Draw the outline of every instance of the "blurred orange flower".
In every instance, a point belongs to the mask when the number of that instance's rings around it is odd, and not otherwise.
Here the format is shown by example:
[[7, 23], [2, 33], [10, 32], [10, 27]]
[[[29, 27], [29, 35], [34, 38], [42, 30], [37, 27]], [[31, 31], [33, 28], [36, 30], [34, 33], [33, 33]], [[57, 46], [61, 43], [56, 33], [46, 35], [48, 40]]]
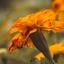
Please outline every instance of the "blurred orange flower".
[[12, 52], [18, 48], [23, 48], [25, 45], [26, 47], [29, 46], [31, 47], [34, 46], [29, 36], [30, 34], [36, 32], [39, 27], [42, 31], [43, 32], [49, 33], [51, 29], [53, 32], [58, 32], [63, 30], [64, 28], [64, 22], [58, 21], [51, 21], [51, 18], [55, 15], [57, 15], [53, 13], [52, 14], [50, 10], [47, 10], [42, 12], [40, 11], [34, 14], [28, 15], [27, 17], [21, 18], [15, 22], [12, 26], [12, 29], [10, 33], [13, 33], [18, 31], [21, 32], [17, 34], [11, 41], [11, 46], [9, 47], [9, 51]]
[[[54, 55], [58, 55], [63, 54], [64, 56], [64, 47], [62, 43], [56, 43], [56, 44], [49, 46], [49, 49], [52, 57], [54, 57]], [[40, 61], [42, 56], [42, 58], [46, 58], [45, 57], [41, 52], [35, 56], [36, 59], [37, 57]]]
[[52, 3], [52, 5], [55, 11], [63, 11], [64, 9], [64, 0], [54, 0]]

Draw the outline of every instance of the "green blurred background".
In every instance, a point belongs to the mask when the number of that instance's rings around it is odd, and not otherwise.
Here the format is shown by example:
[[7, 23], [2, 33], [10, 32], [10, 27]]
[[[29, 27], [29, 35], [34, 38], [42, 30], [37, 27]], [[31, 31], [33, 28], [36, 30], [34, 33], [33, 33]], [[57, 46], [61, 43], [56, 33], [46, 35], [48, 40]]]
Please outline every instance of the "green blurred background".
[[[25, 47], [21, 49], [17, 49], [17, 50], [13, 52], [9, 52], [8, 49], [9, 45], [10, 47], [11, 40], [16, 33], [12, 34], [10, 34], [11, 26], [12, 28], [13, 23], [21, 17], [23, 18], [24, 17], [30, 14], [35, 13], [41, 10], [48, 9], [52, 9], [51, 3], [52, 5], [52, 0], [0, 0], [0, 64], [29, 64], [30, 60], [37, 54], [40, 52], [37, 50], [35, 46], [32, 48], [28, 48], [30, 47], [25, 48]], [[52, 31], [48, 34], [49, 33], [44, 33], [44, 35], [46, 39], [49, 46], [56, 43], [62, 42], [64, 45], [64, 31], [57, 33], [53, 33]]]

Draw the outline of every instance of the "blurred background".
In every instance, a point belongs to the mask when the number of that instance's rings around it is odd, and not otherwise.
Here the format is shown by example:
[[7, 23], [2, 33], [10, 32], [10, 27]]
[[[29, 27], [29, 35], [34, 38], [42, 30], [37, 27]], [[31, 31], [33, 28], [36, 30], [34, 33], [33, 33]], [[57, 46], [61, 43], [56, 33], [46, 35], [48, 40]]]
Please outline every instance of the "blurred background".
[[[41, 10], [50, 9], [54, 11], [55, 12], [57, 12], [53, 9], [52, 4], [53, 0], [0, 0], [0, 64], [29, 64], [30, 60], [37, 54], [40, 52], [36, 49], [35, 45], [33, 48], [28, 48], [30, 47], [25, 48], [25, 47], [21, 49], [17, 49], [17, 50], [13, 52], [9, 52], [8, 49], [8, 47], [10, 47], [11, 40], [16, 33], [12, 34], [10, 34], [11, 26], [12, 28], [13, 23], [21, 17], [23, 18], [24, 17], [30, 14], [35, 13]], [[53, 44], [62, 42], [64, 45], [64, 31], [62, 31], [58, 33], [53, 33], [52, 31], [49, 33], [44, 33], [44, 35], [46, 39], [49, 46]], [[63, 16], [64, 11], [63, 10], [61, 14], [60, 12], [60, 16], [57, 17], [61, 17], [60, 20], [64, 21], [64, 14]]]

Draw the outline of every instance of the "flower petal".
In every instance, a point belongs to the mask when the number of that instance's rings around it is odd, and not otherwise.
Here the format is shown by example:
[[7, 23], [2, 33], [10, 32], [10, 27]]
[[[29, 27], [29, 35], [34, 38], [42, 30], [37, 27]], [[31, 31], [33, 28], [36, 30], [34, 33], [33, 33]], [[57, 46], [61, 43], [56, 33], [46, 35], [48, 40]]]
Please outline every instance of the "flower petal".
[[32, 29], [31, 31], [26, 31], [25, 33], [21, 32], [23, 33], [19, 33], [15, 36], [14, 37], [11, 41], [11, 46], [9, 47], [9, 51], [12, 52], [18, 48], [23, 48], [24, 46], [28, 46], [33, 47], [33, 44], [30, 38], [27, 37], [32, 33], [36, 31], [36, 29]]
[[64, 28], [64, 22], [58, 21], [52, 21], [52, 31], [54, 32], [58, 32], [63, 30]]
[[9, 51], [12, 52], [17, 49], [18, 45], [18, 39], [21, 33], [18, 33], [12, 40], [10, 45], [12, 46], [9, 47]]
[[34, 45], [32, 41], [31, 40], [29, 36], [26, 41], [26, 46], [24, 47], [28, 47], [28, 45], [31, 49]]

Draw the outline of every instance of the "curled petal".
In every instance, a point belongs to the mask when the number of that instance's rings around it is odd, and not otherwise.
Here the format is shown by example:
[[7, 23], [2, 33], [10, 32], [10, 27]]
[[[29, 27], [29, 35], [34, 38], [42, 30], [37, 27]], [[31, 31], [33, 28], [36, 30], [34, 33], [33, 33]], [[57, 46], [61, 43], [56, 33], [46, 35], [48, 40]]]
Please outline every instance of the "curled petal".
[[58, 21], [52, 21], [52, 31], [54, 32], [58, 32], [63, 30], [64, 28], [64, 22]]
[[[15, 32], [24, 30], [25, 28], [26, 27], [22, 27], [21, 22], [22, 22], [22, 18], [21, 18], [15, 22], [12, 26], [12, 30], [10, 32], [11, 34]], [[21, 26], [21, 30], [20, 28]]]
[[23, 48], [24, 46], [28, 46], [33, 47], [34, 46], [30, 38], [27, 37], [32, 33], [36, 31], [36, 29], [33, 29], [33, 30], [25, 32], [26, 33], [21, 32], [23, 33], [19, 33], [15, 36], [14, 37], [11, 41], [11, 46], [9, 47], [9, 51], [12, 52], [18, 48]]
[[38, 15], [37, 16], [38, 20], [37, 21], [37, 25], [41, 25], [47, 21], [49, 20], [49, 22], [51, 18], [55, 15], [57, 15], [55, 13], [51, 13], [51, 10], [47, 10], [43, 12], [42, 12]]
[[36, 14], [32, 14], [28, 16], [28, 20], [29, 20], [35, 24], [36, 24], [38, 19]]
[[30, 38], [29, 36], [26, 41], [26, 46], [24, 47], [28, 47], [28, 45], [31, 49], [34, 45], [31, 39]]
[[[20, 43], [21, 42], [22, 45], [21, 39], [20, 41], [19, 39], [19, 38], [21, 35], [21, 33], [18, 33], [11, 41], [11, 46], [9, 47], [9, 51], [12, 52], [18, 48]], [[21, 45], [19, 46], [21, 47]]]

